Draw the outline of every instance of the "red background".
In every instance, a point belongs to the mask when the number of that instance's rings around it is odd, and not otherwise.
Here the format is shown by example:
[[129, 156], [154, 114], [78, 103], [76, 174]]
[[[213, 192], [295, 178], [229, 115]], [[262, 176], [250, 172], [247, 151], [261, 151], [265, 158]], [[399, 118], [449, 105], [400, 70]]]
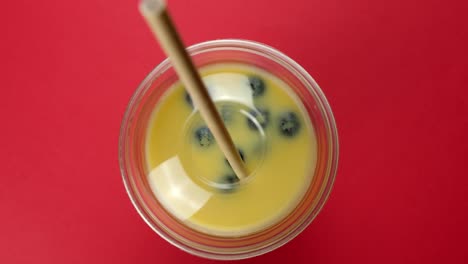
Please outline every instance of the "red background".
[[[289, 55], [310, 72], [324, 91], [334, 111], [339, 131], [341, 152], [337, 179], [329, 201], [314, 222], [296, 239], [274, 252], [243, 262], [264, 263], [293, 260], [297, 263], [465, 263], [468, 259], [468, 165], [468, 51], [468, 6], [466, 1], [434, 0], [301, 0], [289, 1], [257, 0], [220, 1], [214, 0], [169, 0], [170, 9], [187, 45], [216, 38], [239, 38], [256, 40], [273, 46]], [[122, 184], [117, 156], [119, 126], [128, 100], [141, 80], [165, 57], [137, 11], [137, 1], [82, 0], [78, 1], [34, 1], [17, 0], [3, 2], [0, 12], [1, 105], [0, 153], [1, 169], [0, 194], [0, 263], [206, 263], [210, 261], [189, 255], [172, 246], [154, 233], [142, 220], [132, 206]]]

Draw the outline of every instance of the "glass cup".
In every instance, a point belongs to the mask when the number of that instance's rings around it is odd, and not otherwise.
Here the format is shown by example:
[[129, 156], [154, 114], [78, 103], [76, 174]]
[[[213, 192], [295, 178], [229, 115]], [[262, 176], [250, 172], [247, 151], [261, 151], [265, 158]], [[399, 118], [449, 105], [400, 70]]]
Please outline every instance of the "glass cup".
[[126, 190], [134, 206], [143, 219], [153, 230], [170, 243], [187, 252], [201, 257], [224, 260], [243, 259], [263, 254], [282, 246], [303, 231], [315, 218], [325, 203], [331, 191], [337, 170], [338, 158], [338, 139], [336, 126], [331, 109], [322, 91], [310, 75], [299, 65], [290, 58], [275, 49], [260, 43], [245, 40], [228, 39], [204, 42], [187, 48], [197, 67], [221, 63], [240, 63], [254, 66], [270, 73], [279, 78], [291, 87], [301, 101], [314, 128], [317, 140], [317, 164], [311, 182], [302, 198], [292, 212], [277, 223], [265, 229], [251, 234], [235, 237], [210, 235], [196, 230], [179, 221], [165, 209], [154, 195], [148, 183], [144, 160], [145, 135], [152, 110], [167, 90], [179, 79], [167, 58], [146, 77], [137, 89], [129, 103], [122, 122], [119, 141], [119, 160], [121, 172]]

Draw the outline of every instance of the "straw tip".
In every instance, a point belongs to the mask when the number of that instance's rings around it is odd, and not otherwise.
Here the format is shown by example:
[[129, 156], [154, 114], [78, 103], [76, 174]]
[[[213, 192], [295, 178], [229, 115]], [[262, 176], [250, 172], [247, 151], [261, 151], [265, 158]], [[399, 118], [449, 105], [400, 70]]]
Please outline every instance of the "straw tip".
[[164, 0], [141, 0], [140, 3], [140, 7], [142, 10], [154, 12], [158, 12], [162, 11], [165, 7], [165, 4]]

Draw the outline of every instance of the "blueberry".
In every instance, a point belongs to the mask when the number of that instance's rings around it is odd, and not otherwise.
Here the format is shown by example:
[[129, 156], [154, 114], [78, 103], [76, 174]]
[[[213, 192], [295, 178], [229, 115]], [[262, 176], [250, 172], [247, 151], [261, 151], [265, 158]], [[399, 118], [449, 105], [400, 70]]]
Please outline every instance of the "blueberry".
[[226, 193], [233, 192], [236, 187], [236, 183], [240, 182], [239, 181], [235, 174], [228, 174], [223, 176], [222, 176], [219, 181], [220, 185], [219, 186], [220, 191]]
[[224, 121], [224, 123], [228, 124], [232, 121], [233, 117], [233, 113], [232, 109], [228, 106], [224, 106], [226, 105], [222, 106], [221, 106], [219, 111], [223, 121]]
[[255, 97], [263, 95], [265, 91], [265, 84], [263, 80], [260, 77], [256, 76], [249, 76], [248, 78], [250, 87], [251, 87], [253, 97]]
[[214, 138], [211, 132], [208, 127], [204, 126], [200, 127], [196, 130], [194, 135], [197, 142], [201, 147], [207, 147], [214, 143]]
[[296, 135], [299, 131], [301, 127], [301, 124], [297, 115], [293, 112], [285, 112], [280, 115], [279, 122], [279, 129], [281, 134], [287, 137], [292, 137]]
[[184, 91], [184, 98], [187, 104], [188, 103], [193, 109], [193, 102], [190, 96], [187, 92], [188, 91]]
[[[238, 151], [240, 156], [243, 162], [244, 161], [245, 163], [245, 158], [244, 151], [238, 148]], [[226, 164], [229, 165], [230, 168], [231, 166], [227, 159], [225, 159]]]
[[[268, 125], [270, 118], [270, 113], [268, 110], [260, 108], [258, 108], [257, 111], [252, 110], [248, 112], [256, 119], [256, 120], [260, 125], [263, 129], [264, 128]], [[247, 122], [248, 126], [250, 129], [255, 130], [257, 129], [257, 125], [249, 118], [247, 118]]]

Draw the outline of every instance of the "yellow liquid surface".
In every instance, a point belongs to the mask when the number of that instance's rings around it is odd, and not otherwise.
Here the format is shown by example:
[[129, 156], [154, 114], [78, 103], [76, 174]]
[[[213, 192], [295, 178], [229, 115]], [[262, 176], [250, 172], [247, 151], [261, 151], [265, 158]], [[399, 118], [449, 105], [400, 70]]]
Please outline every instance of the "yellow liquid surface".
[[[188, 98], [183, 86], [179, 83], [174, 84], [162, 97], [154, 109], [150, 119], [146, 137], [146, 163], [148, 171], [148, 181], [155, 196], [168, 212], [187, 225], [202, 232], [222, 236], [241, 236], [262, 230], [280, 221], [291, 212], [303, 196], [310, 183], [316, 164], [317, 144], [313, 128], [306, 114], [303, 106], [286, 84], [274, 76], [260, 69], [240, 64], [218, 64], [202, 68], [201, 73], [212, 98], [215, 102], [236, 145], [242, 153], [247, 167], [251, 174], [247, 180], [239, 182], [214, 140], [204, 134], [200, 138], [198, 132], [203, 130], [205, 125], [196, 109]], [[263, 81], [264, 89], [262, 94], [253, 97], [252, 86], [252, 75]], [[291, 135], [283, 133], [281, 129], [290, 128], [290, 123], [283, 123], [288, 113], [293, 113], [297, 118]]]

